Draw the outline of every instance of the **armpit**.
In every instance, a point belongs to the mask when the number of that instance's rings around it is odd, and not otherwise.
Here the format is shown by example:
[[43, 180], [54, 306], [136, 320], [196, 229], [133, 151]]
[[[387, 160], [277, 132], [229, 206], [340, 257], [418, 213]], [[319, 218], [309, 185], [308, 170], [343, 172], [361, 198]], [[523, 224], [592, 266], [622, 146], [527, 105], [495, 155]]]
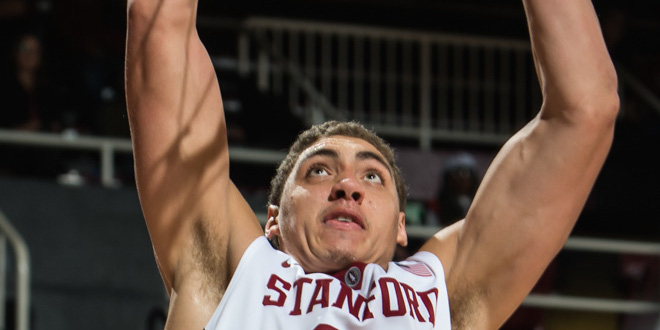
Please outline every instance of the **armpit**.
[[486, 313], [484, 313], [484, 308], [485, 306], [483, 298], [485, 294], [484, 289], [474, 285], [463, 285], [461, 288], [452, 290], [450, 288], [449, 297], [450, 312], [452, 329], [485, 329]]
[[219, 302], [223, 295], [228, 284], [228, 272], [226, 259], [221, 256], [226, 255], [226, 245], [222, 244], [217, 237], [213, 236], [213, 231], [209, 229], [209, 224], [201, 220], [196, 220], [193, 226], [193, 239], [192, 266], [194, 270], [200, 274], [200, 279], [199, 288], [204, 297], [210, 301]]

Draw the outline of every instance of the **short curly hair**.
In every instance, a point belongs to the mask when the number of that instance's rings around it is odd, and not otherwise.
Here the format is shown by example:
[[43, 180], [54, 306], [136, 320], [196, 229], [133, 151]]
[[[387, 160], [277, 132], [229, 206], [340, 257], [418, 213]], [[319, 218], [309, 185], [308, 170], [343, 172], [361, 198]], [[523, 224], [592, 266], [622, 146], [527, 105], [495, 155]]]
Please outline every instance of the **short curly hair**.
[[405, 211], [407, 195], [407, 189], [400, 168], [396, 165], [394, 152], [390, 145], [372, 131], [361, 124], [354, 121], [347, 122], [329, 121], [322, 124], [316, 125], [302, 132], [291, 146], [286, 157], [279, 165], [275, 175], [271, 180], [268, 201], [270, 205], [280, 205], [282, 195], [285, 183], [292, 171], [301, 153], [312, 144], [323, 138], [333, 136], [344, 136], [362, 139], [371, 144], [382, 154], [392, 170], [392, 175], [394, 179], [399, 200], [399, 208], [401, 212]]

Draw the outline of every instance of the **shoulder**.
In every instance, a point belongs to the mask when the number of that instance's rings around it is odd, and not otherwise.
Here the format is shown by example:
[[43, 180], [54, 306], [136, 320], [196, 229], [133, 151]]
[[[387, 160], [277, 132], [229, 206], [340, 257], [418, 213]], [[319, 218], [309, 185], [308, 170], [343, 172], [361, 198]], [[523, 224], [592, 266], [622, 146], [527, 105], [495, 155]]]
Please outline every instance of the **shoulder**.
[[391, 271], [397, 269], [413, 275], [424, 277], [436, 277], [443, 281], [445, 277], [444, 268], [440, 259], [434, 254], [427, 251], [419, 251], [405, 260], [391, 263], [396, 267], [391, 268]]
[[461, 220], [439, 231], [426, 242], [420, 249], [418, 253], [411, 257], [411, 261], [422, 258], [427, 262], [433, 263], [437, 262], [440, 268], [444, 273], [444, 278], [448, 278], [452, 268], [453, 263], [457, 253], [457, 247], [461, 231], [465, 220]]

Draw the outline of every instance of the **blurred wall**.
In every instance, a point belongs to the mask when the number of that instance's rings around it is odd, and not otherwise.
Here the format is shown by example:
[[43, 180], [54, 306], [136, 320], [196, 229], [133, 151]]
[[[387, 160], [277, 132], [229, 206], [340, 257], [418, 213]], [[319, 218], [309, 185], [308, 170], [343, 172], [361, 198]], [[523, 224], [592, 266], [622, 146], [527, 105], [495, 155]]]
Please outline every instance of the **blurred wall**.
[[[29, 246], [32, 262], [32, 286], [33, 330], [147, 329], [149, 314], [166, 306], [166, 297], [164, 287], [159, 276], [135, 188], [108, 189], [99, 187], [69, 187], [50, 182], [0, 177], [0, 208], [23, 236]], [[10, 262], [9, 276], [13, 278], [14, 265]], [[9, 294], [13, 295], [13, 284]]]

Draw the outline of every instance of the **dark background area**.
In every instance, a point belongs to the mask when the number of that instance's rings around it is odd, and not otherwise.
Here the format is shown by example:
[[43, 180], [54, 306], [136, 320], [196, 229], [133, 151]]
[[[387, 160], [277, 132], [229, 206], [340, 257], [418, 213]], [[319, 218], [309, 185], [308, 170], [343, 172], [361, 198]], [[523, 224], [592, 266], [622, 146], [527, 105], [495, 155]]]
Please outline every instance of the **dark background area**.
[[[61, 130], [72, 128], [83, 134], [128, 137], [128, 128], [123, 95], [123, 60], [125, 29], [125, 2], [118, 0], [93, 1], [83, 0], [54, 1], [2, 0], [0, 5], [4, 5], [0, 23], [0, 43], [10, 46], [17, 37], [26, 32], [36, 33], [43, 41], [44, 74], [53, 95], [49, 111], [61, 121]], [[268, 16], [426, 30], [527, 40], [527, 30], [522, 5], [516, 1], [393, 1], [358, 0], [354, 1], [260, 1], [248, 0], [228, 2], [202, 1], [199, 6], [200, 34], [212, 56], [236, 57], [236, 33], [242, 20], [251, 16]], [[575, 232], [600, 236], [639, 235], [654, 240], [660, 223], [652, 219], [660, 210], [657, 191], [660, 142], [659, 113], [629, 96], [622, 100], [622, 110], [612, 151], [585, 211], [584, 220], [579, 222]], [[638, 1], [594, 1], [611, 53], [617, 66], [630, 72], [657, 95], [660, 90], [660, 22], [657, 18], [660, 13], [658, 2]], [[290, 119], [289, 110], [270, 96], [258, 94], [251, 81], [242, 81], [232, 72], [218, 72], [224, 97], [238, 98], [244, 104], [241, 113], [227, 115], [230, 126], [233, 119], [247, 127], [247, 145], [281, 149], [285, 149], [303, 126]], [[496, 148], [470, 145], [438, 144], [437, 149], [473, 149], [495, 153]], [[282, 127], [276, 139], [262, 137], [266, 123], [276, 123]], [[66, 169], [71, 164], [60, 164], [44, 170], [35, 169], [36, 174], [50, 176]], [[12, 3], [23, 3], [23, 10], [14, 14], [8, 9]], [[254, 178], [235, 171], [237, 181], [244, 179], [248, 185]], [[125, 179], [132, 176], [129, 161], [122, 165]], [[3, 62], [8, 63], [12, 47], [3, 47]], [[264, 120], [254, 122], [255, 114]], [[270, 178], [271, 172], [257, 178]]]

